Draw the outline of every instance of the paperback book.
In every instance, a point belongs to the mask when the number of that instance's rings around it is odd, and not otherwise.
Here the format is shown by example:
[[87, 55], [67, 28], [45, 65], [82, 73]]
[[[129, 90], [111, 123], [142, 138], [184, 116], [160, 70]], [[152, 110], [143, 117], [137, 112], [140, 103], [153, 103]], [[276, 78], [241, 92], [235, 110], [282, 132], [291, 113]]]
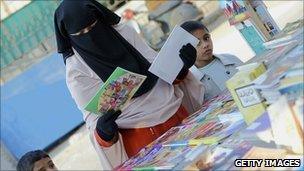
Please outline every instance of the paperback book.
[[126, 106], [128, 102], [133, 96], [144, 81], [147, 77], [145, 76], [128, 71], [119, 67], [117, 67], [107, 80], [98, 91], [95, 96], [91, 99], [87, 105], [86, 104], [85, 110], [101, 115], [107, 111], [111, 109], [116, 110], [121, 110]]

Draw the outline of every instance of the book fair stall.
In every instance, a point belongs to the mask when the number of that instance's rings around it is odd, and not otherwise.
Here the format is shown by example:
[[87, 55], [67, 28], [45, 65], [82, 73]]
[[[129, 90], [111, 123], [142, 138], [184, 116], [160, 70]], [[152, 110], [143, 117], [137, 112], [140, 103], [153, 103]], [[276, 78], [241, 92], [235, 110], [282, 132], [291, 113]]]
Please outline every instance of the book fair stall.
[[288, 23], [285, 28], [270, 41], [264, 42], [265, 51], [257, 55], [243, 65], [238, 68], [238, 72], [226, 83], [227, 89], [217, 96], [206, 102], [200, 110], [186, 118], [181, 125], [172, 128], [156, 140], [143, 149], [139, 153], [122, 164], [116, 170], [235, 170], [303, 170], [303, 52], [303, 20], [299, 20], [293, 23]]

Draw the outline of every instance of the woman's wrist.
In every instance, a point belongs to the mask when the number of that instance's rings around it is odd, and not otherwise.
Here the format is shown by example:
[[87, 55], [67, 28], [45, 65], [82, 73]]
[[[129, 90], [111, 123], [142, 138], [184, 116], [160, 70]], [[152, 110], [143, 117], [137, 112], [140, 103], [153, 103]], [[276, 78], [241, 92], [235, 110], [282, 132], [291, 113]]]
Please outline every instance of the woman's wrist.
[[189, 70], [188, 68], [184, 68], [184, 66], [174, 81], [173, 84], [178, 84], [184, 80], [188, 74]]
[[94, 136], [98, 144], [103, 147], [109, 147], [116, 143], [117, 142], [119, 137], [118, 133], [115, 134], [111, 140], [107, 141], [105, 140], [101, 137], [99, 135], [97, 132], [97, 130], [94, 131]]

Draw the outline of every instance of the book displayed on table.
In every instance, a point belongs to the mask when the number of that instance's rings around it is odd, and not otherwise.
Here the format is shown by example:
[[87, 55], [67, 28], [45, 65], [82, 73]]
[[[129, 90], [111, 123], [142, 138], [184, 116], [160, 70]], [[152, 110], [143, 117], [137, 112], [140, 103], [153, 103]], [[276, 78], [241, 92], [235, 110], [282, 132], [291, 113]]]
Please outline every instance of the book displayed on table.
[[283, 145], [291, 147], [291, 150], [296, 153], [301, 154], [303, 151], [303, 142], [304, 144], [303, 137], [303, 130], [294, 113], [285, 96], [281, 96], [278, 101], [269, 106], [267, 110], [269, 115], [273, 134], [275, 141], [278, 145]]
[[205, 150], [200, 153], [192, 153], [192, 159], [183, 161], [176, 166], [175, 169], [178, 170], [228, 170], [234, 167], [234, 160], [240, 158], [242, 158], [252, 147], [252, 146], [249, 142], [244, 141], [240, 142], [227, 144], [222, 144], [215, 146], [211, 146], [207, 148], [205, 146], [201, 145], [201, 147], [197, 147], [197, 149], [202, 148]]
[[265, 103], [264, 105], [263, 100], [260, 96], [260, 95], [253, 86], [252, 81], [253, 81], [266, 71], [266, 66], [262, 63], [254, 63], [252, 64], [247, 64], [240, 67], [239, 68], [239, 72], [238, 72], [231, 78], [226, 82], [226, 85], [232, 95], [232, 96], [240, 111], [243, 115], [244, 119], [248, 125], [251, 123], [262, 114], [265, 110]]
[[166, 170], [164, 169], [169, 170], [171, 169], [181, 161], [184, 159], [184, 155], [191, 151], [193, 147], [185, 146], [181, 146], [173, 148], [169, 147], [166, 147], [159, 144], [156, 145], [148, 147], [150, 148], [145, 148], [140, 151], [137, 155], [131, 158], [126, 162], [116, 169], [114, 170]]
[[212, 146], [216, 145], [223, 141], [236, 132], [243, 129], [246, 125], [240, 113], [236, 112], [237, 108], [235, 104], [231, 99], [231, 96], [227, 95], [227, 92], [223, 92], [223, 94], [215, 97], [203, 105], [207, 111], [201, 110], [190, 116], [179, 126], [173, 127], [170, 129], [160, 137], [143, 149], [136, 155], [128, 160], [123, 164], [115, 169], [118, 170], [170, 170], [174, 168], [184, 161], [190, 162], [196, 158], [200, 151], [205, 150]]

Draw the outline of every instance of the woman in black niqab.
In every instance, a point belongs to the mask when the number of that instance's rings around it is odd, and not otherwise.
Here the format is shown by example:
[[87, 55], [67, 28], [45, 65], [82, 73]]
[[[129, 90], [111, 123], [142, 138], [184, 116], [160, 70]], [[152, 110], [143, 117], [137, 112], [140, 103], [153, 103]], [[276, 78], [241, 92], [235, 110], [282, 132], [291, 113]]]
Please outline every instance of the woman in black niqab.
[[149, 61], [121, 36], [112, 26], [118, 24], [120, 20], [120, 17], [97, 2], [93, 0], [64, 0], [57, 9], [55, 13], [55, 30], [58, 52], [62, 54], [64, 63], [66, 59], [74, 54], [72, 47], [76, 50], [87, 64], [100, 78], [104, 83], [114, 70], [118, 67], [143, 75], [147, 76], [147, 78], [133, 97], [137, 97], [147, 92], [153, 88], [157, 81], [158, 78], [147, 70], [150, 66]]

